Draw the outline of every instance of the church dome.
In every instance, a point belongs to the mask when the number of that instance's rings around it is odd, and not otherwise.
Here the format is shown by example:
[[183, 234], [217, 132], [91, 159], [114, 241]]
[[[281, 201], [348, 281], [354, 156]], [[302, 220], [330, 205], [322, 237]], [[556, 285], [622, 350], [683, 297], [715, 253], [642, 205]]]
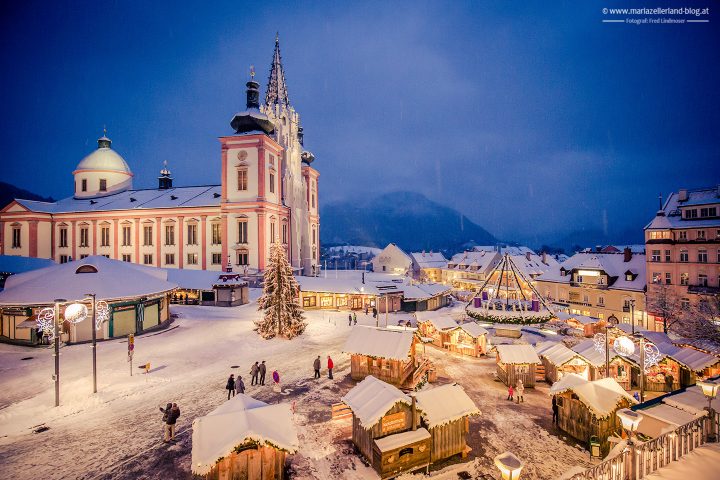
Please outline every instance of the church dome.
[[104, 135], [98, 139], [98, 147], [95, 151], [83, 158], [77, 166], [74, 173], [84, 170], [98, 170], [116, 172], [132, 175], [130, 168], [124, 159], [111, 148], [111, 140]]

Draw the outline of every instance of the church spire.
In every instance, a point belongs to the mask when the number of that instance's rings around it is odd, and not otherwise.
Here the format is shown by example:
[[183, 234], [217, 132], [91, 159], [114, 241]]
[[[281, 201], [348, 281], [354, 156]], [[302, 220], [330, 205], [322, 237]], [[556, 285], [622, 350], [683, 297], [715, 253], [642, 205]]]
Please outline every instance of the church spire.
[[276, 33], [275, 48], [266, 92], [265, 105], [278, 104], [282, 104], [289, 105], [289, 103], [283, 68], [281, 61], [279, 42], [279, 35]]

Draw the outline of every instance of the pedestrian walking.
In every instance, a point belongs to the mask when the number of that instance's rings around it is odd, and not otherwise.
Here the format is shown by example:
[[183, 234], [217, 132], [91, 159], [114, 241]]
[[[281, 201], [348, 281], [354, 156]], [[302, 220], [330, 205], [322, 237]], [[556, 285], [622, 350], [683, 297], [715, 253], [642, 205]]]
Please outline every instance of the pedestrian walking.
[[350, 312], [348, 315], [348, 323], [349, 321], [348, 325], [351, 326], [352, 326], [352, 315]]
[[553, 422], [556, 426], [558, 422], [558, 414], [559, 408], [557, 402], [556, 396], [553, 396], [552, 401], [552, 406]]
[[328, 354], [327, 359], [327, 366], [329, 373], [329, 379], [333, 379], [333, 375], [332, 371], [334, 366], [334, 364], [330, 356]]
[[237, 394], [244, 394], [245, 392], [245, 386], [241, 376], [238, 376], [235, 382], [235, 389]]
[[514, 390], [512, 385], [509, 385], [508, 388], [508, 395], [507, 400], [508, 400], [512, 401], [514, 396]]
[[259, 367], [257, 360], [252, 366], [250, 371], [251, 377], [251, 386], [256, 384], [258, 383], [258, 379]]
[[233, 397], [235, 394], [235, 385], [234, 374], [231, 374], [228, 379], [227, 382], [226, 386], [226, 390], [228, 390], [228, 401], [230, 398], [232, 393]]
[[318, 355], [313, 364], [314, 372], [314, 377], [315, 379], [319, 379], [320, 377], [321, 359], [320, 355]]
[[175, 439], [175, 426], [178, 419], [180, 415], [180, 411], [176, 403], [167, 403], [165, 410], [160, 406], [160, 410], [163, 414], [162, 420], [164, 424], [164, 442], [168, 442]]
[[372, 310], [373, 314], [373, 318], [377, 318], [378, 312], [377, 308], [375, 307], [374, 306]]
[[356, 312], [353, 312], [353, 321], [354, 325], [357, 325], [357, 316]]
[[525, 387], [522, 381], [523, 380], [519, 380], [516, 390], [517, 402], [518, 404], [522, 402], [524, 403], [524, 399], [523, 396]]
[[274, 390], [278, 392], [281, 392], [280, 382], [280, 378], [279, 374], [277, 370], [274, 370], [272, 374], [272, 378], [274, 383]]
[[365, 311], [365, 312], [366, 317], [369, 313], [369, 309], [367, 305], [366, 304]]
[[259, 384], [261, 385], [265, 385], [265, 381], [266, 369], [265, 360], [263, 360], [259, 366], [259, 377], [260, 375]]

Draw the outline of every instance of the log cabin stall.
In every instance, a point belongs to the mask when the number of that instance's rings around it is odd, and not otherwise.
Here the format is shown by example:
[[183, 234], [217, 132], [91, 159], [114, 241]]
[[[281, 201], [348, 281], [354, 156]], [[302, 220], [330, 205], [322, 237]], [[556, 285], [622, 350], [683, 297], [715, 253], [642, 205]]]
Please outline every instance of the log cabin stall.
[[[63, 322], [61, 326], [61, 341], [68, 343], [91, 341], [94, 328], [98, 339], [118, 338], [160, 328], [170, 320], [169, 298], [178, 285], [169, 281], [167, 272], [161, 269], [132, 264], [99, 256], [91, 256], [83, 259], [47, 267], [11, 276], [6, 281], [5, 288], [0, 294], [0, 340], [16, 343], [39, 345], [49, 338], [41, 330], [37, 320], [39, 315], [45, 319], [54, 306], [54, 299], [68, 300], [59, 306], [59, 315]], [[66, 308], [72, 303], [82, 303], [87, 309], [87, 317], [74, 324], [64, 318]], [[92, 302], [88, 297], [88, 293], [95, 293], [98, 312], [102, 311], [96, 326], [92, 323]]]
[[431, 459], [432, 463], [460, 454], [464, 459], [471, 449], [466, 442], [466, 437], [469, 432], [469, 422], [470, 416], [480, 415], [480, 411], [461, 386], [453, 383], [421, 390], [415, 394], [423, 425], [431, 433]]
[[496, 360], [497, 366], [497, 373], [499, 380], [508, 385], [516, 386], [521, 379], [525, 387], [534, 388], [536, 379], [536, 368], [541, 362], [533, 346], [525, 344], [513, 344], [511, 345], [496, 345], [492, 348], [497, 352]]
[[479, 357], [487, 354], [489, 332], [473, 321], [462, 323], [456, 328], [450, 332], [448, 349], [454, 352], [475, 357]]
[[421, 381], [425, 378], [432, 366], [428, 360], [418, 355], [417, 345], [421, 342], [414, 329], [404, 329], [384, 328], [355, 325], [352, 330], [342, 351], [351, 355], [351, 379], [356, 380], [361, 380], [370, 375], [401, 388], [413, 389]]
[[606, 456], [610, 449], [609, 437], [621, 432], [621, 424], [615, 413], [618, 409], [627, 408], [635, 404], [635, 399], [631, 396], [612, 378], [605, 378], [598, 380], [590, 381], [574, 374], [568, 374], [552, 385], [549, 393], [555, 397], [558, 407], [558, 427], [572, 437], [588, 445], [592, 436], [597, 437], [599, 442], [602, 456]]
[[286, 455], [294, 453], [299, 449], [299, 443], [296, 428], [293, 422], [292, 413], [289, 404], [276, 404], [270, 405], [243, 394], [238, 394], [205, 416], [196, 418], [192, 425], [192, 472], [196, 475], [201, 475], [208, 479], [265, 480], [280, 480], [284, 478]]
[[535, 347], [537, 353], [540, 358], [545, 369], [545, 380], [552, 384], [557, 381], [565, 375], [571, 373], [576, 374], [586, 379], [589, 379], [591, 364], [580, 355], [563, 344], [556, 342], [548, 341], [537, 344]]
[[563, 312], [556, 312], [555, 317], [570, 327], [582, 332], [583, 336], [587, 337], [591, 337], [597, 333], [602, 333], [607, 323], [605, 320], [599, 318], [588, 316]]
[[[586, 340], [570, 348], [577, 353], [588, 362], [590, 366], [588, 380], [595, 380], [606, 377], [605, 373], [606, 361], [606, 352], [595, 349], [595, 344], [593, 340]], [[623, 389], [627, 391], [631, 390], [631, 371], [638, 366], [630, 357], [625, 357], [617, 354], [611, 346], [609, 348], [609, 357], [610, 377], [614, 379]]]
[[368, 376], [342, 397], [342, 401], [349, 406], [353, 414], [352, 431], [352, 442], [378, 473], [382, 479], [394, 477], [401, 473], [430, 467], [431, 459], [431, 435], [428, 430], [420, 426], [420, 419], [414, 399], [405, 394], [395, 387], [372, 376]]
[[449, 315], [444, 315], [437, 313], [426, 314], [418, 313], [417, 318], [418, 331], [425, 341], [443, 349], [449, 342], [449, 332], [458, 327], [458, 323]]
[[[680, 347], [666, 343], [656, 345], [662, 358], [657, 364], [650, 367], [645, 375], [645, 390], [656, 392], [669, 392], [695, 384], [697, 376], [708, 376], [717, 371], [719, 366], [717, 357], [690, 348]], [[634, 382], [639, 384], [639, 366], [634, 372]], [[636, 353], [633, 358], [639, 363]], [[672, 386], [669, 382], [672, 377]]]

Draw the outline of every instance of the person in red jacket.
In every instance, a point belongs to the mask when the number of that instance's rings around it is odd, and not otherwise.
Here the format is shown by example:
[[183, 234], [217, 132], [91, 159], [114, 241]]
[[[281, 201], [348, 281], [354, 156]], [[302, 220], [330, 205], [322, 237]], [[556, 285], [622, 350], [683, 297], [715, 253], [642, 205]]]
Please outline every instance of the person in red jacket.
[[329, 375], [329, 379], [333, 379], [333, 375], [332, 371], [334, 366], [333, 362], [330, 356], [328, 354], [327, 360], [327, 364]]

